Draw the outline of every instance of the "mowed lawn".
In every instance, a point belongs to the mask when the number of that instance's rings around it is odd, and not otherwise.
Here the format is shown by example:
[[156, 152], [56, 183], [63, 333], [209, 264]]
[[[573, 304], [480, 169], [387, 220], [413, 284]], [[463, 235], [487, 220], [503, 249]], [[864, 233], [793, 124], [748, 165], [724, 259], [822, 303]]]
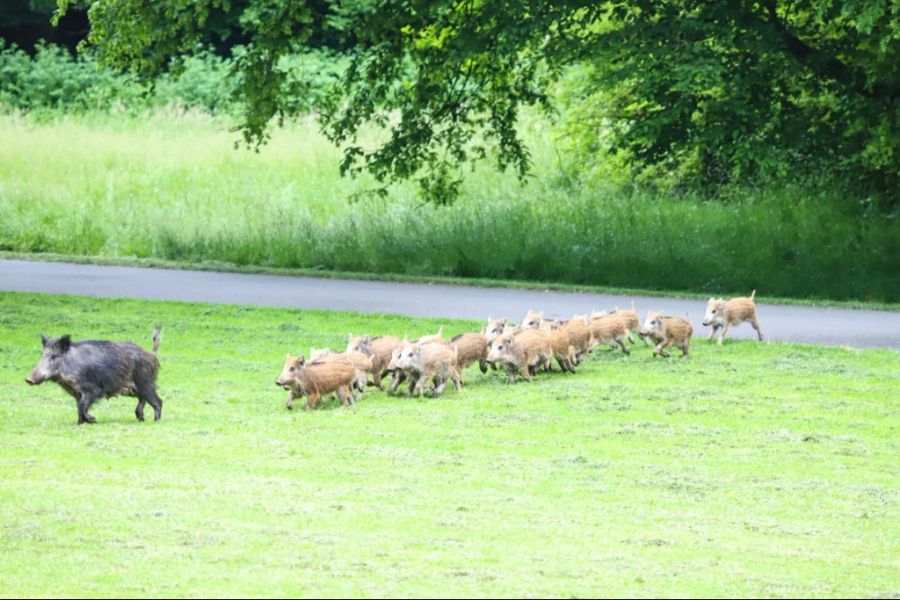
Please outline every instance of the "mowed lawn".
[[[418, 336], [444, 325], [448, 335], [476, 328], [480, 323], [310, 311], [0, 293], [0, 593], [4, 596], [384, 596], [852, 596], [882, 596], [900, 593], [900, 356], [898, 352], [733, 341], [720, 348], [696, 340], [690, 359], [656, 360], [638, 343], [632, 356], [596, 352], [575, 376], [556, 372], [513, 386], [471, 367], [464, 375], [464, 390], [420, 401], [373, 392], [351, 409], [330, 401], [311, 413], [284, 409], [285, 392], [274, 384], [286, 353], [322, 346], [343, 347], [348, 332]], [[165, 408], [161, 423], [135, 421], [133, 399], [120, 397], [94, 405], [95, 426], [77, 426], [74, 403], [56, 384], [28, 387], [23, 380], [40, 356], [40, 334], [135, 341], [149, 347], [152, 325], [164, 324], [159, 385]]]

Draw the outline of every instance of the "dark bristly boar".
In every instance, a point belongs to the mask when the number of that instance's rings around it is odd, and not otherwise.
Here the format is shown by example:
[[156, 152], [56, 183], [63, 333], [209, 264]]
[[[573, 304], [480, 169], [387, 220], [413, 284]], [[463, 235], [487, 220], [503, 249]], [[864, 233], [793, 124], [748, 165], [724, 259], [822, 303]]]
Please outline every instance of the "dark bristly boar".
[[693, 330], [690, 322], [679, 317], [667, 316], [660, 312], [649, 311], [641, 332], [653, 340], [656, 345], [653, 352], [654, 356], [662, 356], [666, 358], [670, 356], [665, 350], [668, 346], [677, 346], [681, 348], [683, 358], [687, 357], [689, 353], [690, 343]]
[[476, 361], [478, 361], [481, 372], [484, 373], [488, 370], [486, 361], [488, 350], [488, 344], [487, 339], [483, 334], [475, 332], [468, 332], [455, 336], [450, 340], [450, 344], [456, 346], [457, 350], [457, 370], [461, 377], [465, 368]]
[[27, 384], [37, 385], [49, 380], [57, 383], [77, 401], [78, 424], [97, 422], [89, 412], [93, 403], [99, 399], [121, 395], [138, 397], [138, 403], [135, 410], [136, 419], [144, 421], [144, 407], [148, 402], [153, 409], [156, 422], [161, 419], [162, 401], [156, 392], [156, 382], [159, 369], [157, 354], [160, 345], [161, 327], [157, 326], [153, 332], [152, 353], [131, 342], [115, 342], [99, 340], [72, 342], [69, 334], [51, 340], [41, 335], [43, 350], [41, 359], [26, 379]]
[[712, 327], [708, 336], [707, 341], [711, 340], [718, 329], [723, 328], [718, 338], [717, 345], [722, 345], [724, 337], [732, 325], [736, 325], [748, 320], [757, 333], [759, 341], [764, 340], [756, 314], [755, 295], [756, 290], [753, 290], [750, 297], [742, 297], [725, 300], [721, 298], [717, 299], [711, 297], [708, 302], [703, 325]]
[[390, 361], [393, 352], [402, 342], [394, 336], [379, 336], [370, 338], [368, 335], [355, 337], [349, 333], [346, 352], [359, 352], [369, 357], [373, 364], [371, 371], [374, 385], [383, 390], [382, 379]]
[[462, 388], [457, 367], [458, 354], [456, 346], [438, 342], [408, 344], [404, 346], [396, 360], [392, 361], [395, 367], [406, 372], [410, 378], [410, 396], [415, 389], [421, 399], [424, 393], [424, 387], [429, 382], [433, 382], [434, 388], [433, 392], [434, 396], [438, 396], [443, 392], [449, 380], [453, 382], [458, 392]]
[[524, 329], [517, 332], [504, 334], [493, 341], [488, 357], [488, 362], [501, 364], [507, 371], [507, 381], [513, 384], [518, 373], [529, 382], [540, 367], [546, 367], [552, 358], [552, 350], [549, 335], [545, 332], [533, 329]]
[[285, 361], [281, 375], [276, 380], [276, 385], [282, 387], [290, 392], [286, 405], [287, 409], [292, 409], [294, 400], [306, 396], [307, 400], [306, 410], [314, 409], [320, 398], [336, 393], [342, 405], [346, 406], [352, 403], [352, 397], [350, 388], [356, 376], [356, 371], [350, 361], [314, 362], [307, 362], [303, 356], [294, 357], [288, 354]]

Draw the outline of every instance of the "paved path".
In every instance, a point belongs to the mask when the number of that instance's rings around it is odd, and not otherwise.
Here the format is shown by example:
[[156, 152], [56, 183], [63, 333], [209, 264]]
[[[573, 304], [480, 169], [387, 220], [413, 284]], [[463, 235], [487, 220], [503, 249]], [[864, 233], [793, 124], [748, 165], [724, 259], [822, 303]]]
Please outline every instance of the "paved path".
[[[518, 321], [528, 309], [544, 310], [547, 316], [560, 317], [597, 310], [629, 306], [633, 299], [642, 316], [648, 308], [661, 309], [672, 315], [689, 315], [697, 335], [706, 335], [708, 330], [701, 325], [705, 308], [705, 301], [563, 292], [350, 280], [90, 265], [12, 260], [0, 260], [0, 291], [23, 291], [72, 294], [100, 297], [119, 297], [337, 310], [455, 318], [509, 317]], [[758, 313], [764, 334], [770, 340], [870, 347], [900, 348], [900, 312], [841, 309], [759, 304]], [[756, 336], [749, 324], [743, 324], [729, 331], [729, 337], [748, 339]]]

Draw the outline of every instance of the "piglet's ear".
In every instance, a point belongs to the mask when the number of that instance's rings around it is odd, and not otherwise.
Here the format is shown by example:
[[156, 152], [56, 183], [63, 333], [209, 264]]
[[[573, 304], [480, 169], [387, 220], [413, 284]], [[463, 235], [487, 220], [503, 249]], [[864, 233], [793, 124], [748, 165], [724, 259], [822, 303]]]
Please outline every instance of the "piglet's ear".
[[42, 345], [42, 346], [46, 347], [47, 346], [48, 338], [42, 333], [40, 334]]
[[61, 352], [64, 353], [68, 351], [71, 345], [71, 337], [69, 333], [60, 337], [57, 344]]

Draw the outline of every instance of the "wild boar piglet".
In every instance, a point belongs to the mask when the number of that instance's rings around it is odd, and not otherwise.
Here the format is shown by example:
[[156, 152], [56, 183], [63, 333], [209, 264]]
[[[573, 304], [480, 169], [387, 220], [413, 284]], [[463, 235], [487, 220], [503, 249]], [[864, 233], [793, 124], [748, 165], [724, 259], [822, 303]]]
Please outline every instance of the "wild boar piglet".
[[553, 356], [549, 335], [545, 332], [533, 329], [524, 329], [518, 332], [504, 334], [493, 341], [488, 356], [488, 362], [499, 364], [507, 369], [507, 379], [509, 383], [514, 383], [517, 374], [521, 375], [526, 381], [530, 381], [539, 368], [548, 366]]
[[726, 300], [722, 298], [717, 299], [712, 297], [708, 300], [705, 317], [702, 324], [711, 328], [707, 340], [711, 340], [720, 327], [722, 330], [718, 338], [717, 345], [722, 345], [725, 336], [732, 325], [737, 325], [748, 320], [757, 333], [759, 341], [764, 340], [756, 313], [755, 298], [755, 289], [749, 297], [739, 297]]
[[462, 388], [457, 368], [457, 361], [458, 355], [456, 346], [449, 346], [444, 343], [421, 343], [408, 344], [404, 346], [394, 362], [396, 368], [406, 371], [410, 378], [410, 396], [414, 390], [422, 397], [426, 383], [432, 382], [434, 386], [433, 395], [438, 396], [443, 392], [449, 380], [453, 382], [458, 392]]
[[373, 370], [373, 363], [371, 359], [362, 352], [333, 352], [329, 349], [318, 349], [310, 348], [310, 362], [343, 361], [347, 361], [352, 364], [356, 372], [356, 376], [351, 387], [355, 399], [359, 399], [364, 394], [368, 379], [368, 374]]
[[683, 318], [665, 315], [661, 312], [649, 311], [641, 332], [653, 340], [656, 345], [653, 352], [653, 356], [661, 356], [666, 358], [670, 356], [664, 349], [670, 346], [677, 346], [681, 348], [683, 358], [687, 357], [689, 353], [690, 343], [693, 330], [690, 322]]
[[357, 336], [349, 333], [346, 353], [359, 352], [369, 357], [373, 364], [371, 372], [374, 385], [383, 390], [382, 379], [387, 370], [393, 352], [402, 342], [394, 336], [381, 336], [371, 337], [367, 335]]
[[287, 409], [292, 409], [294, 400], [306, 396], [307, 400], [306, 410], [313, 410], [321, 397], [337, 394], [343, 406], [353, 403], [350, 388], [356, 376], [356, 371], [350, 361], [318, 362], [309, 362], [301, 355], [295, 357], [287, 354], [281, 375], [277, 378], [275, 384], [290, 392], [286, 405]]

